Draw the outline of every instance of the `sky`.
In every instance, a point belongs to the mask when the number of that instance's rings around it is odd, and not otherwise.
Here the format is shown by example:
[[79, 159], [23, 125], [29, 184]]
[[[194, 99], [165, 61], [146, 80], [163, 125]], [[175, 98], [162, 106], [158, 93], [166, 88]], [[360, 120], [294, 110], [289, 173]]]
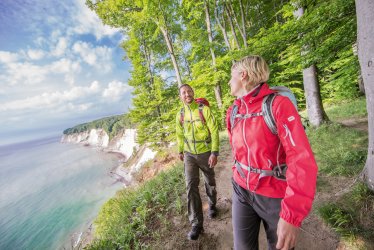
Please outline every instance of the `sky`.
[[125, 113], [131, 105], [131, 96], [132, 88], [126, 83], [129, 77], [130, 63], [123, 60], [126, 52], [119, 46], [124, 37], [120, 30], [104, 25], [94, 12], [85, 5], [85, 0], [66, 0], [62, 1], [46, 0], [0, 0], [0, 145], [40, 138], [55, 135], [62, 135], [63, 130], [78, 124], [113, 115]]

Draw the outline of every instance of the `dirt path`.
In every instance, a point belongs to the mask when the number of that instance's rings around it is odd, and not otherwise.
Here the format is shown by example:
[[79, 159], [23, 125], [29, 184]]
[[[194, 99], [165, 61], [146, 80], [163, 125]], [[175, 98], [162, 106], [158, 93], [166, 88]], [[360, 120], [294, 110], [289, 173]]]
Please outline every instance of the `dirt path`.
[[368, 118], [366, 117], [362, 118], [354, 118], [341, 120], [337, 121], [347, 127], [351, 127], [357, 130], [362, 131], [368, 132]]
[[[200, 183], [200, 192], [202, 197], [204, 214], [204, 225], [205, 233], [196, 241], [191, 241], [187, 240], [186, 236], [190, 228], [187, 218], [187, 214], [179, 218], [173, 218], [174, 225], [177, 229], [173, 234], [169, 236], [169, 240], [164, 241], [163, 249], [209, 249], [226, 250], [233, 249], [233, 240], [231, 214], [231, 197], [232, 191], [231, 180], [232, 172], [231, 167], [232, 160], [231, 153], [228, 146], [222, 146], [219, 158], [219, 162], [216, 167], [216, 174], [218, 198], [217, 206], [219, 210], [219, 214], [217, 218], [210, 220], [207, 216], [208, 205], [202, 179]], [[339, 240], [338, 236], [325, 226], [319, 218], [312, 212], [305, 220], [301, 229], [296, 249], [317, 250], [344, 249], [339, 247]], [[260, 237], [260, 250], [267, 249], [266, 237], [263, 228], [261, 228]], [[320, 200], [325, 198], [324, 196], [317, 194], [316, 199], [316, 203]], [[182, 200], [186, 200], [185, 196]]]

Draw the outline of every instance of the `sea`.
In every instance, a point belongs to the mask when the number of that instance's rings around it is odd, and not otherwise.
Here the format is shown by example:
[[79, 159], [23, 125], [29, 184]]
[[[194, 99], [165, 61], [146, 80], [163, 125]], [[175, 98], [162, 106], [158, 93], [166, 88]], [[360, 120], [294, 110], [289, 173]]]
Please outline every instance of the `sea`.
[[96, 148], [81, 145], [60, 143], [60, 136], [47, 138], [0, 147], [0, 250], [25, 249], [47, 249], [72, 249], [83, 232], [87, 232], [103, 204], [124, 186], [111, 177], [110, 172], [120, 164], [120, 159], [118, 155], [104, 152]]

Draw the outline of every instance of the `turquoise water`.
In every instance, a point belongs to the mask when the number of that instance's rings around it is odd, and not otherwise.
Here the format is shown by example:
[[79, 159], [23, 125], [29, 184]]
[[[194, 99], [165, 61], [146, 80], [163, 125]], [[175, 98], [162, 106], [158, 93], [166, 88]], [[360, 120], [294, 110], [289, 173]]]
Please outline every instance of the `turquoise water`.
[[80, 145], [62, 144], [58, 142], [58, 137], [3, 147], [0, 147], [0, 249], [71, 249], [71, 239], [72, 235], [86, 230], [94, 219], [103, 203], [113, 196], [123, 186], [109, 176], [109, 172], [119, 164], [117, 155], [102, 152], [94, 148], [84, 147]]

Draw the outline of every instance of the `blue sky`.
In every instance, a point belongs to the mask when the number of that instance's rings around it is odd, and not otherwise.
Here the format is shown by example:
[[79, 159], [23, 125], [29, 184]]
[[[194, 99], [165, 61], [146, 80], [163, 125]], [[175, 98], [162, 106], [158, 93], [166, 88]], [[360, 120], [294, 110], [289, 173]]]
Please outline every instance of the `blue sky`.
[[131, 104], [131, 87], [126, 84], [129, 77], [130, 62], [122, 60], [126, 53], [119, 47], [124, 35], [119, 30], [104, 26], [94, 12], [86, 7], [83, 0], [66, 0], [62, 1], [44, 0], [0, 0], [0, 145], [52, 135], [59, 135], [66, 128], [95, 119], [126, 112]]

